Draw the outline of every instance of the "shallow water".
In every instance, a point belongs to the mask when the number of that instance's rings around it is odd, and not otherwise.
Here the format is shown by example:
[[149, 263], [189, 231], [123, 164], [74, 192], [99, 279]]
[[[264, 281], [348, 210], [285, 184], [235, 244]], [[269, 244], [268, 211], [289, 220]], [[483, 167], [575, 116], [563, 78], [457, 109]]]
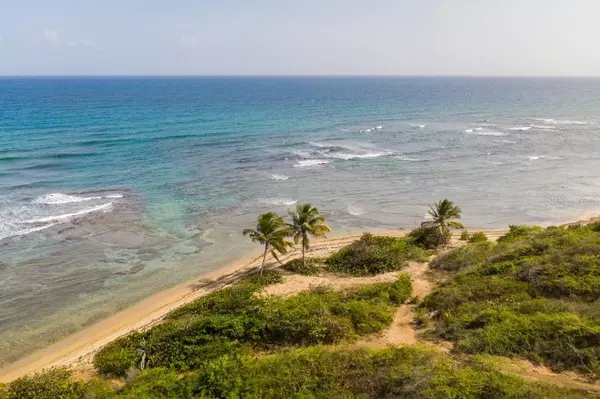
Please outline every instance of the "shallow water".
[[369, 228], [411, 228], [422, 222], [429, 202], [448, 197], [461, 205], [468, 227], [503, 227], [510, 223], [558, 222], [600, 209], [599, 166], [600, 79], [330, 78], [0, 78], [0, 360], [7, 360], [167, 286], [221, 266], [253, 247], [239, 234], [242, 228], [251, 226], [258, 212], [271, 209], [283, 212], [296, 203], [309, 200], [322, 209], [335, 231], [365, 230]]

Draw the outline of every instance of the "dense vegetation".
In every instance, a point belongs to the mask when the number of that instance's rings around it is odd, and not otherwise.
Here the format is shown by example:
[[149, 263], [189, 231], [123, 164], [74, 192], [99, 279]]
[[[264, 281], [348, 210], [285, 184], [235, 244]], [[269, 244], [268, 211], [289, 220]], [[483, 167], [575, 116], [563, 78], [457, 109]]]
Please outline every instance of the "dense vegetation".
[[365, 233], [359, 240], [345, 247], [333, 254], [326, 260], [327, 270], [332, 272], [341, 273], [357, 276], [373, 275], [393, 271], [399, 270], [404, 267], [409, 260], [424, 261], [427, 259], [426, 252], [422, 249], [414, 244], [410, 239], [404, 238], [398, 238], [383, 236], [375, 236], [369, 233]]
[[[67, 372], [60, 370], [53, 372], [52, 385], [48, 387], [44, 374], [15, 381], [0, 399], [73, 399], [94, 398], [98, 399], [177, 398], [358, 398], [573, 398], [589, 398], [594, 396], [580, 391], [545, 386], [526, 382], [520, 378], [499, 373], [483, 360], [475, 358], [465, 363], [456, 362], [434, 350], [419, 346], [392, 348], [381, 350], [349, 349], [333, 349], [317, 346], [257, 357], [233, 353], [208, 362], [200, 369], [183, 375], [165, 368], [157, 368], [144, 371], [132, 377], [122, 389], [114, 390], [103, 380], [93, 380], [87, 383], [69, 381]], [[42, 385], [50, 390], [33, 390]]]
[[[263, 287], [284, 281], [280, 272], [268, 270], [248, 277], [231, 286], [212, 293], [170, 313], [162, 323], [146, 331], [134, 333], [112, 342], [97, 353], [93, 363], [102, 376], [124, 378], [119, 386], [111, 385], [110, 379], [96, 378], [86, 382], [72, 380], [68, 371], [60, 369], [22, 378], [0, 388], [0, 399], [237, 398], [600, 398], [588, 392], [539, 385], [498, 371], [495, 364], [480, 354], [523, 356], [558, 370], [575, 369], [597, 378], [600, 371], [600, 223], [582, 226], [544, 228], [512, 225], [509, 232], [494, 244], [482, 233], [469, 234], [465, 229], [460, 238], [468, 242], [462, 247], [441, 254], [430, 263], [430, 269], [443, 282], [417, 306], [415, 325], [433, 325], [427, 332], [430, 338], [455, 341], [455, 351], [464, 353], [457, 360], [433, 349], [419, 346], [392, 347], [381, 350], [360, 349], [352, 345], [331, 348], [330, 344], [349, 343], [361, 336], [382, 331], [391, 324], [397, 307], [408, 300], [412, 291], [410, 275], [400, 274], [395, 282], [371, 284], [343, 292], [321, 287], [286, 298], [265, 295]], [[411, 260], [425, 261], [430, 253], [426, 249], [446, 246], [452, 229], [460, 228], [460, 209], [447, 200], [431, 206], [432, 224], [414, 230], [405, 238], [384, 237], [367, 234], [325, 259], [305, 258], [290, 261], [281, 267], [289, 272], [311, 275], [326, 271], [358, 277], [400, 270]], [[274, 213], [260, 215], [256, 228], [245, 233], [264, 246], [263, 266], [267, 253], [284, 254], [293, 244], [286, 239], [292, 237], [305, 250], [309, 248], [309, 238], [329, 231], [317, 209], [308, 204], [298, 206], [290, 224]]]
[[[96, 356], [94, 362], [99, 373], [123, 376], [134, 367], [144, 368], [167, 367], [181, 372], [200, 367], [210, 360], [227, 354], [257, 350], [275, 349], [287, 346], [302, 346], [318, 344], [331, 344], [369, 333], [380, 331], [392, 322], [395, 307], [410, 297], [411, 291], [410, 277], [402, 274], [396, 282], [368, 285], [357, 290], [338, 292], [328, 289], [317, 289], [287, 298], [258, 295], [261, 285], [246, 281], [210, 294], [171, 313], [163, 323], [143, 333], [135, 333], [119, 339], [105, 347]], [[275, 279], [266, 274], [263, 279], [268, 277], [270, 282]]]
[[444, 255], [432, 262], [432, 269], [457, 273], [424, 300], [421, 306], [435, 318], [435, 334], [439, 337], [456, 342], [456, 350], [468, 353], [484, 353], [509, 356], [516, 355], [547, 364], [556, 370], [575, 369], [597, 377], [600, 370], [600, 236], [595, 225], [545, 229], [511, 225], [510, 232], [493, 244], [486, 242], [473, 243]]
[[308, 258], [304, 259], [298, 258], [300, 259], [293, 259], [285, 263], [282, 267], [282, 269], [292, 273], [303, 275], [315, 275], [325, 271], [325, 259], [317, 258]]

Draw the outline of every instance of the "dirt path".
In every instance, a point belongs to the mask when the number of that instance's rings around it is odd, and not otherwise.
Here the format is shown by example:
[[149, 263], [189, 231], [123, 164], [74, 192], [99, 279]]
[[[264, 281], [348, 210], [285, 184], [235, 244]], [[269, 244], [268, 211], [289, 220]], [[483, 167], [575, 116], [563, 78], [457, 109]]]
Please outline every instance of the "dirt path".
[[600, 392], [600, 384], [590, 382], [580, 375], [574, 372], [568, 371], [557, 373], [544, 366], [537, 365], [525, 359], [510, 358], [499, 356], [483, 356], [483, 358], [489, 361], [499, 371], [511, 374], [515, 374], [529, 381], [554, 385], [559, 387], [580, 389], [589, 391]]

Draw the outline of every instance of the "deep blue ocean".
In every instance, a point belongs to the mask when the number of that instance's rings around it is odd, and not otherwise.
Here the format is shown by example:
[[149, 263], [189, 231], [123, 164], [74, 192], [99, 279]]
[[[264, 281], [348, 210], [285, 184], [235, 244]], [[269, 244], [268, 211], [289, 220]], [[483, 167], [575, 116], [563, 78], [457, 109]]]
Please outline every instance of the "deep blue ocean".
[[463, 221], [471, 228], [504, 227], [512, 223], [558, 223], [600, 211], [600, 79], [508, 78], [252, 78], [0, 78], [0, 361], [8, 360], [168, 286], [221, 266], [254, 248], [239, 232], [252, 226], [258, 212], [272, 209], [282, 213], [299, 201], [311, 201], [322, 210], [336, 232], [412, 228], [424, 220], [428, 203], [447, 197], [463, 207]]

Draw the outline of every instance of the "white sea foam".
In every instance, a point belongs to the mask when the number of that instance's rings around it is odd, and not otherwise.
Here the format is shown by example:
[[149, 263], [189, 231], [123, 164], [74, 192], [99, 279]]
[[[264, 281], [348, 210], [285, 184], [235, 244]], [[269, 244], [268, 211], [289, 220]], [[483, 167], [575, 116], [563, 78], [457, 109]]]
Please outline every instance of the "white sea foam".
[[311, 156], [311, 152], [306, 150], [296, 150], [292, 152], [299, 157], [308, 158]]
[[509, 140], [494, 140], [494, 141], [499, 143], [514, 144], [518, 143], [517, 141]]
[[277, 181], [282, 180], [288, 180], [289, 178], [289, 176], [278, 174], [271, 174], [271, 177], [272, 179]]
[[406, 155], [399, 155], [394, 157], [396, 159], [404, 161], [410, 161], [415, 162], [420, 161], [420, 159], [412, 158]]
[[287, 206], [295, 204], [299, 201], [287, 198], [283, 198], [271, 197], [273, 198], [268, 198], [262, 199], [259, 201], [265, 204], [280, 206]]
[[564, 120], [549, 118], [532, 118], [532, 119], [537, 121], [541, 121], [547, 124], [562, 125], [582, 125], [595, 124], [592, 122], [573, 120]]
[[421, 124], [417, 126], [422, 129], [426, 127], [426, 125], [425, 124]]
[[481, 136], [503, 136], [507, 135], [503, 132], [493, 131], [479, 131], [475, 134]]
[[384, 126], [380, 125], [375, 128], [375, 129], [380, 130], [384, 128], [382, 127]]
[[536, 160], [543, 158], [547, 158], [546, 157], [545, 155], [541, 155], [539, 156], [530, 156], [527, 158], [531, 161]]
[[556, 130], [556, 126], [554, 125], [532, 125], [531, 127], [535, 129], [552, 130]]
[[367, 213], [367, 210], [366, 210], [360, 206], [349, 204], [347, 210], [350, 215], [357, 216], [363, 215]]
[[514, 131], [527, 131], [531, 129], [531, 126], [527, 126], [523, 127], [513, 127], [509, 128], [509, 130]]
[[112, 194], [104, 196], [81, 197], [77, 196], [60, 193], [51, 193], [34, 199], [33, 203], [39, 204], [56, 205], [81, 202], [104, 199], [116, 199], [124, 197], [122, 194]]
[[106, 211], [112, 207], [112, 202], [108, 203], [78, 211], [76, 212], [58, 215], [39, 218], [39, 219], [26, 220], [21, 222], [27, 224], [34, 224], [54, 222], [58, 222], [68, 220], [74, 217], [81, 216], [90, 213], [100, 211]]
[[496, 131], [486, 130], [483, 128], [478, 127], [480, 128], [468, 129], [464, 130], [464, 133], [482, 136], [504, 136], [505, 134], [506, 133]]
[[305, 160], [300, 160], [293, 166], [296, 167], [308, 167], [323, 166], [329, 163], [329, 161], [328, 160], [318, 159], [309, 159]]
[[584, 121], [568, 120], [554, 120], [550, 123], [552, 123], [556, 125], [588, 125], [592, 123]]
[[323, 152], [322, 155], [326, 157], [345, 160], [358, 159], [375, 158], [383, 156], [387, 156], [392, 154], [391, 152], [383, 151], [381, 152], [371, 152], [363, 154], [351, 153], [342, 153], [344, 152], [331, 153]]
[[369, 128], [367, 129], [362, 129], [361, 128], [360, 133], [369, 133], [373, 131], [373, 129]]
[[60, 222], [56, 222], [44, 225], [30, 228], [24, 228], [0, 229], [0, 241], [6, 238], [25, 235], [36, 232], [41, 231], [54, 226], [60, 224]]

